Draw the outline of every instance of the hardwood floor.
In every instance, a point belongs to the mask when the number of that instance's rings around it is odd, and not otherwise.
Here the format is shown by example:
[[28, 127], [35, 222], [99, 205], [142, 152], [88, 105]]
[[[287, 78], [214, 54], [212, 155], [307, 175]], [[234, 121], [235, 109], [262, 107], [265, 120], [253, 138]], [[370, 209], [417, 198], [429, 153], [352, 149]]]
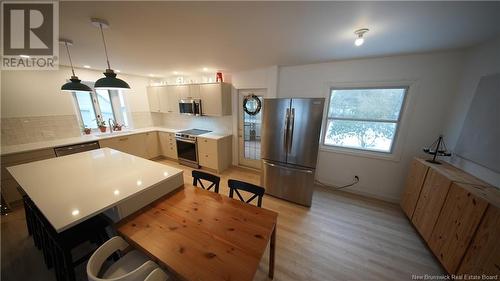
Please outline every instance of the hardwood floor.
[[[303, 207], [266, 195], [263, 200], [263, 207], [279, 212], [277, 232], [276, 259], [274, 280], [340, 280], [344, 281], [365, 280], [411, 280], [412, 274], [421, 275], [426, 274], [433, 275], [444, 274], [443, 270], [408, 221], [399, 206], [381, 201], [363, 197], [345, 192], [328, 190], [322, 187], [317, 187], [313, 199], [312, 208]], [[40, 252], [36, 250], [31, 239], [27, 234], [22, 208], [16, 208], [14, 212], [2, 218], [1, 225], [1, 280], [55, 280], [53, 272], [46, 269]], [[227, 179], [232, 178], [259, 184], [259, 173], [245, 169], [233, 167], [221, 174], [221, 194], [228, 194]], [[268, 246], [255, 277], [255, 281], [267, 280], [269, 250]], [[191, 169], [169, 160], [158, 160], [158, 162], [182, 168], [184, 172], [185, 184], [192, 184]], [[87, 280], [83, 264], [77, 270], [78, 280]]]

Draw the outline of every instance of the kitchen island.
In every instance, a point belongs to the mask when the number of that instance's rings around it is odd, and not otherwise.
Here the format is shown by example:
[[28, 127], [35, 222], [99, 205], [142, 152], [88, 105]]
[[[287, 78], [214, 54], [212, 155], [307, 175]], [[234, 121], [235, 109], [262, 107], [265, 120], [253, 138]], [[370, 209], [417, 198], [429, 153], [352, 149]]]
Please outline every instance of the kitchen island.
[[158, 198], [175, 190], [183, 185], [183, 171], [179, 169], [158, 163], [108, 148], [101, 149], [18, 165], [7, 168], [23, 190], [31, 199], [58, 232], [63, 231], [97, 214], [104, 212], [115, 221], [119, 220], [146, 206]]

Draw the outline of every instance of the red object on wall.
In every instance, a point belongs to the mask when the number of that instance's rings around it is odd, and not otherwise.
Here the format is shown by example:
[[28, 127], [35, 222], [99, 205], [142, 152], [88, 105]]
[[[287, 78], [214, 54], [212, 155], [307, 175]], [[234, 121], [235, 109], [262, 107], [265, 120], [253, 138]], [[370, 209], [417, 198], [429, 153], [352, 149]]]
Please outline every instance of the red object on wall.
[[223, 76], [222, 72], [217, 72], [216, 75], [216, 82], [223, 82]]

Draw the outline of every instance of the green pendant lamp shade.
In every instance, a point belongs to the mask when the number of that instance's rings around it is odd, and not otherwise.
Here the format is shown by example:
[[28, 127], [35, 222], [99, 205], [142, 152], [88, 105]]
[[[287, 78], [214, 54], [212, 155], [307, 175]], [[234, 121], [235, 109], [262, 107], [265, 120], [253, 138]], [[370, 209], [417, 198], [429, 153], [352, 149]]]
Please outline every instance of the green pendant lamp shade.
[[94, 87], [95, 89], [110, 90], [130, 90], [130, 86], [123, 80], [116, 78], [116, 74], [110, 66], [105, 39], [104, 37], [103, 28], [108, 28], [109, 24], [106, 20], [94, 18], [91, 19], [92, 24], [100, 29], [102, 39], [103, 43], [108, 67], [104, 73], [105, 77], [100, 79], [96, 81]]
[[127, 82], [124, 81], [118, 78], [116, 78], [116, 73], [111, 69], [106, 69], [106, 72], [102, 73], [106, 76], [103, 78], [101, 78], [96, 81], [94, 86], [96, 89], [115, 90], [119, 90], [130, 89], [130, 87]]
[[61, 91], [66, 92], [72, 93], [75, 92], [92, 92], [92, 89], [88, 86], [84, 84], [81, 83], [81, 82], [75, 74], [68, 46], [73, 44], [74, 43], [70, 40], [64, 39], [60, 39], [60, 43], [65, 45], [70, 63], [72, 72], [72, 76], [71, 77], [70, 82], [65, 83], [61, 88]]

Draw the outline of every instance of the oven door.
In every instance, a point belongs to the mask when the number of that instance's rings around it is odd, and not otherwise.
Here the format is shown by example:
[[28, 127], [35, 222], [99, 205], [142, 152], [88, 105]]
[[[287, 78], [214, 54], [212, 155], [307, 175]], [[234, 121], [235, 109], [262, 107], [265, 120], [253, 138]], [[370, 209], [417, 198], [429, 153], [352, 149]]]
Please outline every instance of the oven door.
[[198, 163], [197, 150], [196, 141], [194, 140], [189, 140], [176, 138], [177, 151], [178, 157], [181, 160], [196, 164]]

